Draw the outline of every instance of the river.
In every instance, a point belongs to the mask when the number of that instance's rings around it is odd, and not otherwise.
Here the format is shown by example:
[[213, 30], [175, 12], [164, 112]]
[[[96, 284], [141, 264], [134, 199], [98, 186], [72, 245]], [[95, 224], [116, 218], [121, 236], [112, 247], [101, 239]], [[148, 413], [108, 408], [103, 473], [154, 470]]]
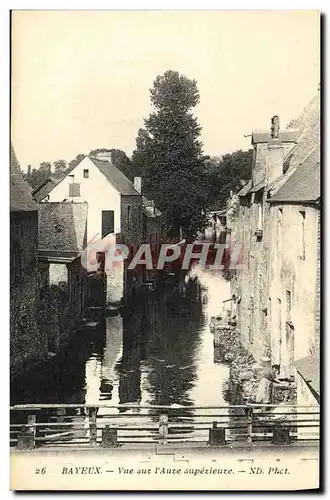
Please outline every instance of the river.
[[229, 298], [229, 283], [213, 271], [201, 270], [197, 265], [190, 272], [183, 283], [169, 287], [161, 297], [151, 298], [128, 314], [105, 318], [99, 328], [85, 328], [77, 333], [64, 351], [13, 382], [11, 389], [11, 403], [70, 403], [103, 404], [107, 402], [112, 405], [131, 403], [154, 405], [227, 405], [223, 395], [223, 385], [228, 380], [229, 366], [214, 362], [213, 336], [209, 329], [209, 318], [221, 311], [222, 301]]

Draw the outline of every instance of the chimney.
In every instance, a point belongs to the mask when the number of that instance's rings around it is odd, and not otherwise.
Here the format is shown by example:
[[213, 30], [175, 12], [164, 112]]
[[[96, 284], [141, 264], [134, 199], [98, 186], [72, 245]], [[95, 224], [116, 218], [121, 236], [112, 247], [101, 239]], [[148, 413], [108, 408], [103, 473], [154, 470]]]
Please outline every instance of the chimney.
[[109, 151], [98, 151], [94, 156], [95, 159], [103, 161], [109, 161], [111, 164], [112, 160], [112, 153]]
[[31, 165], [28, 165], [27, 170], [27, 175], [30, 176], [31, 174]]
[[279, 117], [278, 115], [274, 115], [271, 119], [271, 138], [274, 139], [278, 139], [279, 141], [279, 135], [280, 125]]
[[280, 177], [283, 173], [284, 149], [280, 139], [280, 122], [279, 117], [280, 116], [276, 115], [271, 118], [271, 139], [267, 145], [268, 152], [266, 166], [265, 178], [267, 185], [273, 182]]
[[140, 177], [134, 177], [134, 188], [137, 192], [141, 194], [142, 190], [142, 178]]
[[280, 126], [280, 122], [278, 114], [271, 117], [271, 123], [270, 130], [266, 131], [256, 130], [252, 132], [252, 144], [254, 148], [252, 166], [252, 186], [254, 187], [261, 186], [264, 182], [266, 185], [272, 182], [283, 174], [283, 167], [284, 149], [287, 154], [288, 146], [292, 147], [295, 141], [295, 134], [292, 132], [285, 131], [286, 141], [285, 146], [281, 143]]

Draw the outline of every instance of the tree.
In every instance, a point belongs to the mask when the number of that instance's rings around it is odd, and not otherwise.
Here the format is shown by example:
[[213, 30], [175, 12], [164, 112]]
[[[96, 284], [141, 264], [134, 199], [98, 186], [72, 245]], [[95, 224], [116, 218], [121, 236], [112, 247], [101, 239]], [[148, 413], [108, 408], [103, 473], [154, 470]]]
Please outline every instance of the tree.
[[51, 163], [49, 162], [41, 162], [39, 168], [39, 170], [43, 172], [47, 172], [49, 176], [51, 172]]
[[49, 162], [42, 162], [39, 167], [38, 169], [33, 168], [31, 171], [31, 166], [28, 167], [28, 172], [24, 176], [25, 179], [29, 185], [33, 188], [37, 186], [46, 179], [48, 178], [51, 172], [51, 163]]
[[61, 159], [54, 162], [54, 167], [55, 173], [60, 174], [65, 172], [67, 168], [67, 163], [65, 160]]
[[125, 152], [119, 149], [110, 149], [111, 155], [111, 160], [114, 165], [132, 181], [134, 180], [134, 173], [132, 167], [132, 163], [130, 159], [128, 157]]
[[84, 159], [86, 155], [79, 153], [75, 158], [70, 161], [68, 165], [68, 169], [66, 170], [72, 170]]
[[199, 101], [199, 96], [196, 81], [191, 80], [175, 71], [167, 71], [162, 75], [157, 77], [150, 92], [151, 100], [154, 110], [146, 120], [144, 129], [140, 129], [136, 141], [137, 146], [132, 158], [135, 169], [141, 172], [143, 179], [143, 189], [145, 194], [154, 200], [162, 212], [165, 224], [169, 235], [178, 235], [180, 228], [187, 240], [192, 240], [199, 230], [204, 227], [205, 221], [203, 214], [206, 204], [207, 194], [205, 188], [205, 159], [203, 155], [202, 144], [199, 140], [201, 128], [193, 114], [193, 109]]
[[238, 191], [242, 186], [241, 181], [247, 181], [251, 179], [253, 150], [244, 151], [239, 150], [235, 152], [223, 155], [221, 158], [211, 158], [206, 164], [207, 186], [208, 186], [209, 196], [208, 209], [217, 209], [225, 207], [230, 191]]

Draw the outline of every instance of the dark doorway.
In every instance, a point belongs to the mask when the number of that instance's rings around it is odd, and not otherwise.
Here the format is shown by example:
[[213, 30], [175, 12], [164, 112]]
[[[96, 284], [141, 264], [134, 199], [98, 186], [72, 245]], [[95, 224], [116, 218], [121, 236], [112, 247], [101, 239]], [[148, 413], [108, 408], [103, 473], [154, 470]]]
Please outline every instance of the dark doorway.
[[102, 211], [102, 238], [111, 233], [114, 233], [114, 211], [110, 211], [106, 210], [107, 211]]

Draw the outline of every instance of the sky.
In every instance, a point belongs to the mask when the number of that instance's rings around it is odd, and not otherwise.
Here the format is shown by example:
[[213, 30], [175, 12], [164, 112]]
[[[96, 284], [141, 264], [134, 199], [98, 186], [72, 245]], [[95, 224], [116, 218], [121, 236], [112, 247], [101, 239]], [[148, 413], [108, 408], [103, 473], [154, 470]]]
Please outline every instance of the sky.
[[200, 102], [194, 110], [202, 129], [201, 138], [204, 145], [204, 153], [212, 156], [250, 147], [250, 137], [244, 138], [254, 129], [269, 129], [271, 115], [279, 114], [281, 128], [298, 115], [317, 92], [320, 80], [319, 15], [317, 11], [214, 11], [14, 11], [12, 17], [12, 76], [11, 127], [12, 141], [19, 161], [24, 171], [29, 163], [35, 168], [43, 161], [70, 160], [80, 153], [86, 153], [95, 148], [116, 148], [124, 150], [130, 157], [134, 149], [137, 133], [151, 110], [149, 91], [156, 76], [170, 69], [196, 80], [200, 95]]

